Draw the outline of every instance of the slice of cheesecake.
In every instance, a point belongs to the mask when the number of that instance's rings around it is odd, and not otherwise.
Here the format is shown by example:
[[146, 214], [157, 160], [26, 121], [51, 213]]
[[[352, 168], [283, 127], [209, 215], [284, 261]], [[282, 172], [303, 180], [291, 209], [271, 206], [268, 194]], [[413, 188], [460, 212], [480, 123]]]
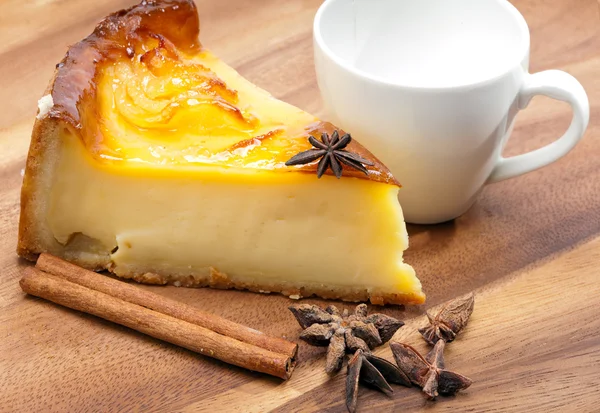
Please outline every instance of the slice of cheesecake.
[[90, 36], [70, 48], [40, 102], [24, 178], [18, 254], [33, 261], [41, 252], [48, 252], [85, 267], [109, 272], [144, 283], [247, 289], [259, 292], [278, 292], [295, 298], [316, 295], [321, 297], [386, 304], [423, 303], [425, 296], [412, 268], [401, 260], [409, 242], [397, 196], [399, 185], [386, 167], [338, 128], [273, 97], [245, 79], [199, 44], [199, 20], [192, 0], [149, 1], [107, 17]]

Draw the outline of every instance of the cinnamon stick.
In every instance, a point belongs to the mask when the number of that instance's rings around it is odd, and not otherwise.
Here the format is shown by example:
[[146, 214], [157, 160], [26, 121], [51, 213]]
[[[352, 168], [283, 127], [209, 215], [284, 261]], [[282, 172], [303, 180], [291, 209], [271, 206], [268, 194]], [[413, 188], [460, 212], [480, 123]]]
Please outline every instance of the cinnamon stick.
[[259, 331], [212, 314], [207, 313], [189, 305], [152, 293], [131, 285], [85, 269], [54, 256], [43, 252], [38, 259], [36, 267], [48, 273], [59, 276], [69, 281], [112, 296], [200, 326], [214, 331], [220, 334], [278, 353], [286, 355], [294, 359], [297, 353], [297, 344], [281, 338], [269, 336]]
[[286, 379], [290, 377], [294, 364], [290, 356], [273, 352], [251, 344], [243, 342], [197, 325], [112, 296], [102, 292], [94, 290], [32, 267], [27, 267], [19, 284], [26, 293], [37, 296], [67, 307], [94, 315], [128, 327], [153, 337], [223, 361], [234, 365]]

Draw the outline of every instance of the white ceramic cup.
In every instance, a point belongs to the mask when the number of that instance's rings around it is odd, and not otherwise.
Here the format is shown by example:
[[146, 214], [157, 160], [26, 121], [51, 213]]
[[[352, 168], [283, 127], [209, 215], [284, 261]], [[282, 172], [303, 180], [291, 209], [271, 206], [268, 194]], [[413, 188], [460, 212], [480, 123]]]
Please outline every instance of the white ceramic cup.
[[[589, 103], [584, 89], [574, 77], [562, 71], [552, 70], [528, 74], [530, 38], [527, 25], [521, 14], [506, 0], [326, 0], [317, 12], [314, 22], [314, 45], [317, 79], [326, 107], [333, 121], [356, 138], [386, 164], [403, 186], [398, 196], [408, 223], [438, 223], [458, 217], [469, 208], [483, 185], [520, 175], [550, 164], [569, 152], [582, 137], [589, 121]], [[511, 132], [515, 115], [536, 95], [543, 95], [570, 103], [574, 118], [565, 134], [549, 145], [522, 155], [503, 159], [502, 151]]]

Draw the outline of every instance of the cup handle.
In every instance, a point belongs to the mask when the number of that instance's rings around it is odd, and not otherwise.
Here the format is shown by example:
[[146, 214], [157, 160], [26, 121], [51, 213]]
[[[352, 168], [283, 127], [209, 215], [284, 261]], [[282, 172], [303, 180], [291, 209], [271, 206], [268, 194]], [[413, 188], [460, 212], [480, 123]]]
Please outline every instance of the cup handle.
[[534, 95], [543, 95], [569, 103], [572, 107], [573, 117], [568, 130], [557, 140], [539, 149], [520, 155], [508, 158], [500, 157], [487, 182], [491, 183], [500, 181], [530, 172], [554, 162], [569, 152], [583, 136], [589, 121], [589, 103], [588, 98], [581, 84], [572, 76], [565, 72], [557, 70], [550, 70], [526, 75], [524, 85], [519, 93], [518, 100], [518, 109], [525, 109]]

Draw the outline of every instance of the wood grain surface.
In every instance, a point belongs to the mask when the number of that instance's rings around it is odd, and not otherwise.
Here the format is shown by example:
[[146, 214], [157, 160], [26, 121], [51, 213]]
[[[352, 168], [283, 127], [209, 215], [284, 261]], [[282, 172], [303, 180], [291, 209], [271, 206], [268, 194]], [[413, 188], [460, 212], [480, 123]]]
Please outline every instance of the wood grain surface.
[[[486, 187], [473, 209], [453, 222], [436, 226], [410, 226], [411, 246], [405, 259], [416, 268], [429, 298], [423, 307], [388, 307], [378, 310], [408, 321], [395, 337], [426, 350], [415, 330], [425, 322], [424, 310], [470, 290], [477, 291], [475, 310], [468, 328], [446, 349], [447, 366], [475, 380], [470, 389], [453, 397], [427, 402], [417, 390], [397, 387], [391, 398], [370, 389], [360, 390], [359, 411], [600, 412], [600, 69], [599, 6], [595, 0], [514, 0], [530, 25], [532, 39], [531, 72], [557, 67], [578, 77], [590, 97], [592, 121], [584, 139], [568, 156], [540, 171]], [[291, 380], [284, 382], [223, 364], [91, 316], [24, 295], [17, 284], [26, 263], [15, 256], [21, 176], [38, 99], [67, 46], [86, 36], [103, 16], [134, 2], [121, 0], [0, 0], [0, 412], [66, 411], [127, 411], [344, 412], [345, 374], [330, 378], [323, 372], [324, 350], [300, 344], [299, 364]], [[200, 0], [202, 42], [249, 79], [278, 97], [323, 117], [312, 61], [312, 19], [321, 0]], [[296, 340], [300, 329], [287, 309], [290, 299], [244, 292], [143, 286], [148, 289], [271, 334]], [[505, 153], [511, 155], [534, 149], [557, 138], [567, 128], [571, 115], [567, 105], [537, 97], [520, 116]], [[391, 360], [390, 348], [384, 345], [376, 353]], [[321, 300], [303, 300], [324, 305]]]

